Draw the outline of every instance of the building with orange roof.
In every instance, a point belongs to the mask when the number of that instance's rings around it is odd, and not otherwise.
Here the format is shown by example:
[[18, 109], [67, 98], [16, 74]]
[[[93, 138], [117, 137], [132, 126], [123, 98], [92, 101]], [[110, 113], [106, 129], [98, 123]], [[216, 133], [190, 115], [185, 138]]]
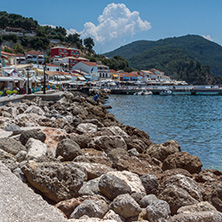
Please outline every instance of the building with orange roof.
[[16, 54], [6, 52], [2, 51], [1, 52], [1, 56], [4, 56], [5, 59], [6, 57], [10, 65], [16, 65], [17, 64], [16, 59]]
[[31, 51], [25, 52], [25, 55], [27, 63], [42, 64], [44, 63], [45, 59], [44, 53], [38, 51], [32, 50]]

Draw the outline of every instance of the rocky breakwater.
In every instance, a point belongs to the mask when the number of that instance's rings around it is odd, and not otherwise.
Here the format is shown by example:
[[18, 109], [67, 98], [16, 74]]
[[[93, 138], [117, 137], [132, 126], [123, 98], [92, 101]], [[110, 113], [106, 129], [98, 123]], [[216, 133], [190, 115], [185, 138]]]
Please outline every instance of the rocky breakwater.
[[123, 222], [140, 221], [161, 222], [222, 221], [222, 173], [217, 170], [201, 170], [202, 164], [198, 157], [182, 151], [180, 146], [177, 142], [172, 140], [161, 144], [153, 144], [146, 133], [134, 127], [124, 125], [116, 119], [114, 115], [108, 112], [104, 103], [94, 101], [92, 97], [77, 93], [67, 93], [58, 101], [43, 101], [38, 97], [31, 101], [23, 100], [19, 103], [10, 103], [5, 106], [0, 107], [0, 160], [21, 180], [27, 184], [49, 203], [59, 209], [68, 221], [114, 221]]

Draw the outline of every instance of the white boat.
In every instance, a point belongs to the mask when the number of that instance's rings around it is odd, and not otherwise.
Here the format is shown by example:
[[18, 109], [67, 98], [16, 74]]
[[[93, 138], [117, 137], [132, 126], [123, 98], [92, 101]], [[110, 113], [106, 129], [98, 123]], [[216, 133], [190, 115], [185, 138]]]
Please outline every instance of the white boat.
[[135, 91], [134, 95], [152, 95], [153, 93], [151, 91], [143, 90], [142, 91], [136, 92]]
[[173, 94], [172, 93], [172, 91], [170, 90], [162, 90], [160, 93], [161, 96], [165, 96]]

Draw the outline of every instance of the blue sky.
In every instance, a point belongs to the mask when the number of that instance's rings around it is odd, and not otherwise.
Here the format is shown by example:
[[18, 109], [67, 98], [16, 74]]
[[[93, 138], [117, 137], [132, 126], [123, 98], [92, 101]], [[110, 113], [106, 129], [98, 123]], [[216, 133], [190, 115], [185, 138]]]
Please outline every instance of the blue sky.
[[11, 1], [0, 0], [0, 10], [18, 14], [27, 17], [32, 17], [42, 25], [46, 24], [49, 25], [61, 26], [69, 30], [69, 33], [77, 32], [81, 34], [82, 39], [89, 37], [93, 38], [95, 45], [94, 50], [98, 53], [108, 52], [128, 43], [138, 40], [157, 40], [169, 37], [180, 36], [191, 34], [196, 34], [207, 38], [221, 45], [222, 45], [222, 1], [220, 0], [138, 0], [124, 0], [120, 1], [116, 0], [83, 0], [79, 1], [75, 0], [22, 0], [9, 0]]

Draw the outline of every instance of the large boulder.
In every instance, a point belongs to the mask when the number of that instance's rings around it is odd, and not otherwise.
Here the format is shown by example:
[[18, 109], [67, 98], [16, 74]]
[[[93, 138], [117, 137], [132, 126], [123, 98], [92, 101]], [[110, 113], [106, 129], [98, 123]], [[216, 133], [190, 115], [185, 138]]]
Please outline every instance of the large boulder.
[[107, 166], [103, 164], [93, 163], [79, 162], [75, 162], [75, 165], [85, 169], [85, 171], [87, 174], [88, 179], [90, 180], [101, 176], [102, 175], [107, 173], [111, 171], [114, 171], [114, 169]]
[[62, 213], [57, 209], [53, 206], [47, 203], [40, 195], [35, 193], [34, 191], [21, 181], [0, 161], [0, 170], [1, 174], [0, 179], [0, 213], [0, 222], [19, 221], [41, 221], [54, 222], [56, 221], [63, 222], [67, 221]]
[[118, 136], [118, 135], [124, 138], [128, 138], [130, 136], [125, 132], [118, 126], [108, 126], [110, 127], [105, 127], [100, 130], [103, 131], [107, 131], [111, 134], [109, 135]]
[[105, 215], [103, 218], [105, 220], [114, 220], [116, 222], [123, 222], [122, 218], [112, 210], [109, 210]]
[[68, 218], [70, 218], [71, 213], [72, 214], [76, 207], [77, 207], [86, 200], [93, 200], [95, 201], [100, 200], [104, 200], [106, 199], [102, 196], [98, 195], [86, 195], [79, 197], [61, 201], [54, 206], [56, 207], [62, 211], [66, 216]]
[[78, 125], [76, 129], [80, 134], [83, 133], [81, 134], [89, 133], [93, 133], [97, 132], [97, 127], [98, 129], [97, 125], [95, 125], [91, 123], [82, 123]]
[[45, 133], [42, 132], [38, 129], [30, 129], [32, 130], [23, 131], [21, 134], [19, 139], [22, 144], [25, 145], [30, 138], [33, 138], [39, 140], [44, 143], [44, 142], [46, 138], [46, 137]]
[[119, 148], [127, 150], [127, 146], [124, 140], [121, 136], [109, 136], [105, 135], [103, 136], [98, 136], [93, 138], [88, 146], [89, 147], [96, 149], [105, 151], [107, 153], [112, 150], [115, 149]]
[[0, 138], [0, 149], [12, 154], [15, 155], [20, 151], [22, 150], [26, 151], [26, 148], [19, 142], [12, 138]]
[[166, 221], [169, 217], [170, 213], [171, 213], [169, 204], [165, 201], [157, 199], [155, 200], [154, 200], [146, 207], [147, 217], [150, 222], [160, 222], [165, 220]]
[[41, 116], [46, 114], [45, 113], [40, 107], [39, 107], [35, 105], [30, 105], [32, 106], [29, 106], [25, 112], [26, 113], [34, 113]]
[[145, 193], [145, 189], [138, 175], [134, 173], [127, 171], [123, 170], [125, 171], [113, 171], [106, 173], [109, 175], [113, 175], [126, 182], [130, 188], [132, 193]]
[[144, 187], [146, 191], [146, 194], [155, 194], [157, 193], [159, 184], [158, 181], [157, 177], [154, 175], [146, 174], [140, 177], [140, 178]]
[[117, 196], [113, 201], [110, 206], [110, 207], [113, 211], [121, 216], [121, 217], [126, 218], [137, 216], [139, 215], [142, 210], [136, 201], [128, 194], [124, 194]]
[[164, 190], [165, 189], [171, 185], [174, 185], [181, 188], [185, 190], [194, 198], [199, 201], [202, 201], [203, 197], [202, 193], [202, 189], [192, 178], [184, 176], [185, 175], [176, 174], [178, 175], [174, 175], [167, 178], [163, 181], [160, 187], [160, 190]]
[[222, 212], [222, 183], [218, 183], [220, 184], [215, 184], [217, 185], [213, 186], [214, 190], [213, 188], [212, 192], [210, 196], [210, 199], [213, 205], [218, 211]]
[[27, 150], [26, 158], [29, 159], [37, 159], [45, 156], [47, 152], [47, 149], [46, 144], [45, 144], [39, 140], [33, 139], [35, 138], [30, 138], [27, 142], [25, 146], [26, 146]]
[[25, 175], [29, 183], [38, 190], [42, 192], [45, 196], [52, 200], [56, 202], [78, 196], [78, 191], [83, 184], [86, 174], [78, 167], [72, 162], [66, 163], [48, 162], [38, 163], [31, 161], [23, 166], [22, 167], [22, 171]]
[[99, 182], [99, 188], [101, 193], [109, 199], [112, 200], [118, 196], [118, 195], [127, 193], [131, 193], [131, 189], [127, 183], [123, 180], [113, 175], [109, 174], [106, 174], [102, 176]]
[[57, 156], [62, 156], [66, 161], [70, 161], [72, 160], [79, 155], [82, 155], [82, 152], [80, 147], [77, 143], [72, 140], [68, 139], [63, 139], [62, 141], [58, 143], [56, 151]]
[[103, 200], [85, 200], [77, 207], [75, 209], [71, 215], [70, 218], [73, 218], [78, 219], [85, 215], [89, 216], [90, 217], [103, 218], [103, 217], [108, 210], [108, 204]]
[[147, 154], [161, 161], [161, 162], [165, 160], [168, 156], [177, 152], [180, 152], [181, 150], [180, 146], [176, 141], [172, 140], [166, 142], [165, 143], [159, 144], [152, 143], [148, 148], [147, 150]]
[[164, 160], [162, 168], [164, 170], [179, 168], [185, 169], [186, 170], [190, 172], [191, 174], [198, 173], [200, 172], [203, 165], [198, 157], [190, 154], [186, 152], [177, 152], [171, 155], [170, 155]]
[[168, 185], [168, 187], [162, 191], [158, 197], [161, 199], [166, 201], [170, 206], [171, 211], [172, 215], [176, 214], [178, 209], [183, 206], [186, 206], [199, 203], [198, 202], [195, 198], [194, 198], [185, 190], [175, 185]]
[[157, 173], [158, 174], [162, 172], [161, 168], [157, 166], [151, 165], [152, 161], [150, 157], [151, 156], [146, 155], [142, 156], [129, 156], [129, 153], [126, 151], [122, 149], [114, 149], [108, 153], [108, 157], [112, 160], [113, 164], [113, 168], [114, 168], [120, 171], [126, 170], [137, 174], [141, 176], [145, 174]]
[[199, 222], [217, 222], [222, 221], [222, 214], [215, 209], [209, 202], [201, 202], [193, 205], [182, 207], [179, 209], [178, 210], [178, 214], [173, 216], [169, 221], [170, 222], [194, 222], [192, 221]]
[[86, 182], [84, 182], [84, 183], [78, 192], [80, 196], [81, 195], [89, 195], [100, 194], [99, 186], [99, 182], [101, 177], [99, 177], [94, 179], [93, 179]]

